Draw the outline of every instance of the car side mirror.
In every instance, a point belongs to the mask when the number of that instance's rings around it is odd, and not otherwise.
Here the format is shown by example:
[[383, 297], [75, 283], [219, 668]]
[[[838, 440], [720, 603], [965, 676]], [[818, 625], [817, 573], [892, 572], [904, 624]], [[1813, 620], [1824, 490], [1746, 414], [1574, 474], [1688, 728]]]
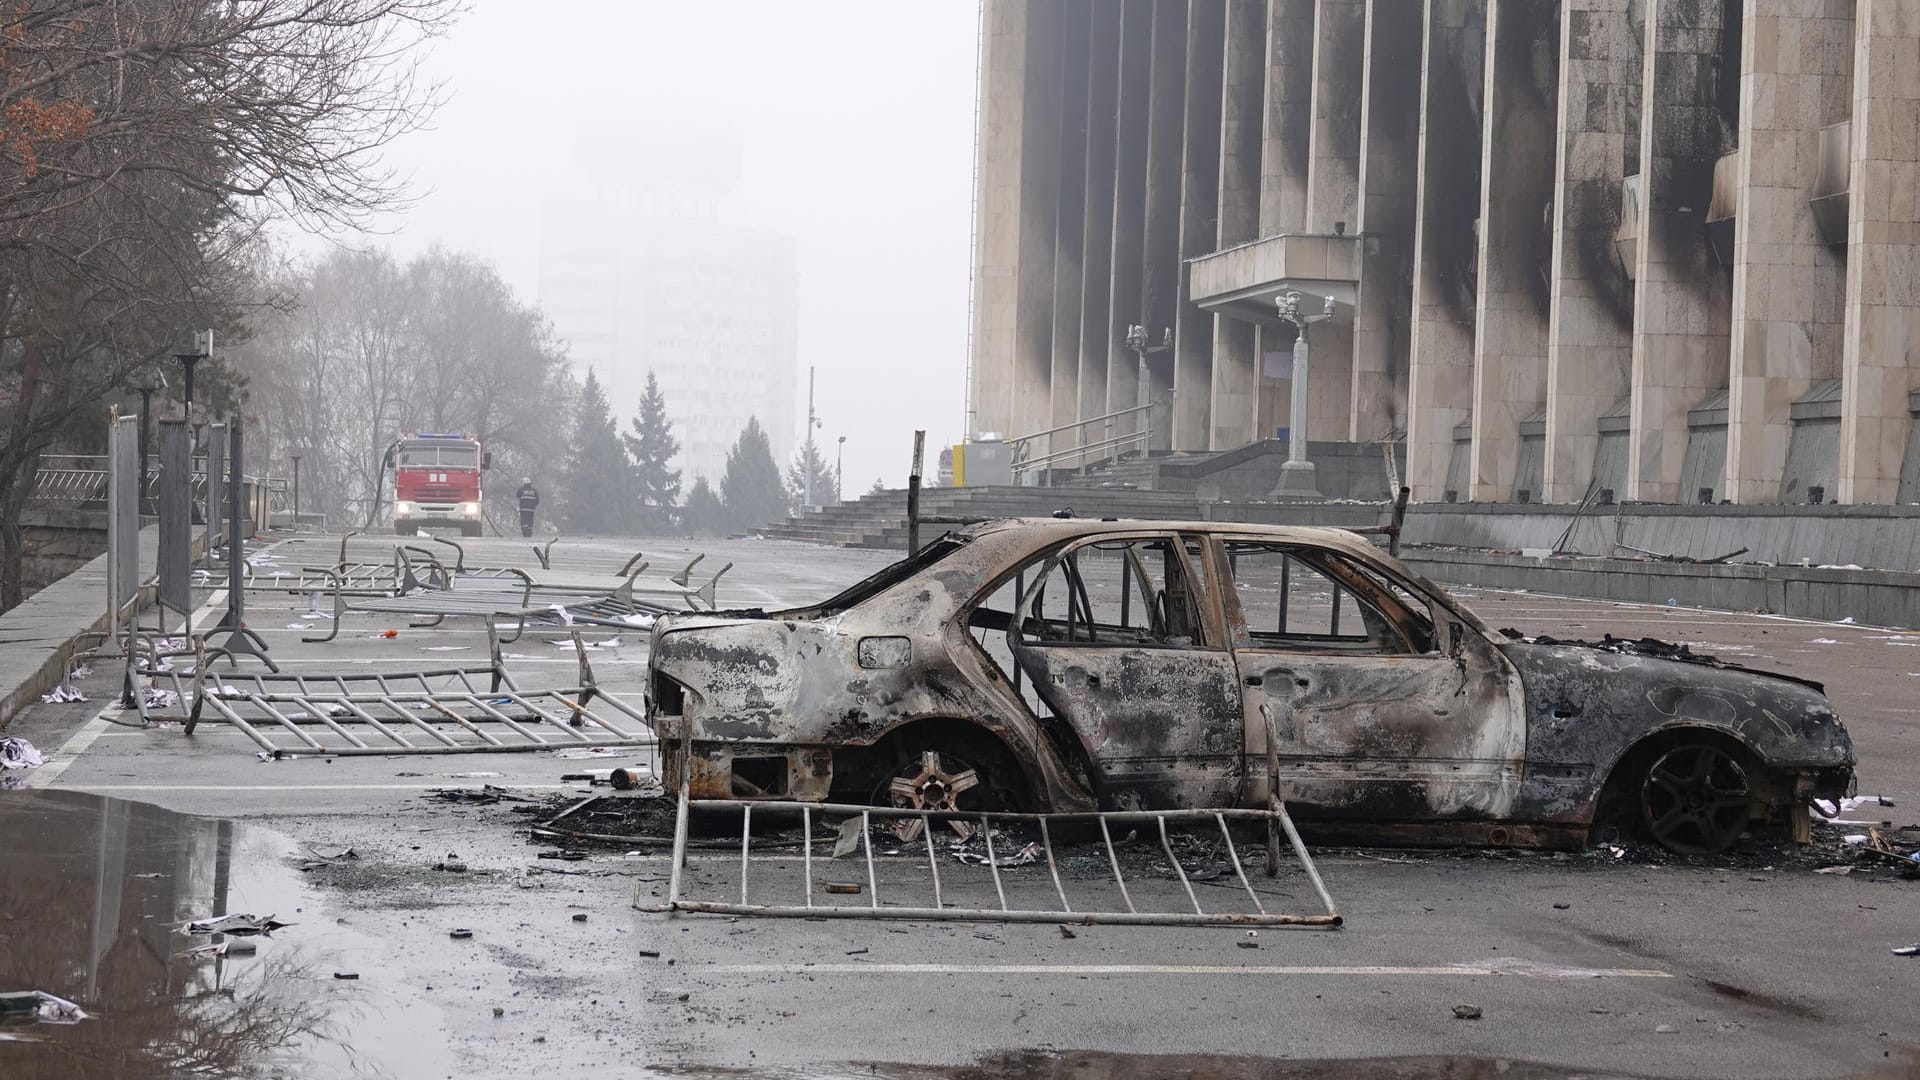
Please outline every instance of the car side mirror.
[[483, 471], [491, 469], [492, 455], [489, 450], [483, 453], [481, 467]]

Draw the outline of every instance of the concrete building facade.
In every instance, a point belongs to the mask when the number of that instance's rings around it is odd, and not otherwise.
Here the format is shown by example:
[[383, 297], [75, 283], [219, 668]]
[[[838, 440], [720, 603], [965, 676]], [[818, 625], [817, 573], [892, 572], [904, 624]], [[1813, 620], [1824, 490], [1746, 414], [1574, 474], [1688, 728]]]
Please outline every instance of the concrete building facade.
[[[1152, 450], [1208, 453], [1289, 434], [1294, 326], [1275, 306], [1286, 293], [1329, 318], [1310, 327], [1305, 418], [1312, 440], [1405, 441], [1405, 478], [1417, 500], [1575, 502], [1604, 489], [1618, 499], [1673, 503], [1920, 502], [1920, 15], [1907, 0], [983, 0], [970, 428], [1017, 436], [1133, 409], [1101, 429], [1131, 431], [1149, 402]], [[1030, 448], [1039, 454], [1073, 444], [1063, 435]]]
[[721, 222], [709, 193], [613, 190], [547, 204], [539, 282], [541, 302], [560, 336], [568, 340], [575, 375], [594, 369], [623, 431], [637, 410], [649, 370], [656, 374], [680, 449], [673, 466], [681, 471], [683, 494], [702, 476], [718, 490], [728, 453], [750, 417], [765, 427], [775, 460], [784, 468], [796, 446], [798, 277], [792, 238]]

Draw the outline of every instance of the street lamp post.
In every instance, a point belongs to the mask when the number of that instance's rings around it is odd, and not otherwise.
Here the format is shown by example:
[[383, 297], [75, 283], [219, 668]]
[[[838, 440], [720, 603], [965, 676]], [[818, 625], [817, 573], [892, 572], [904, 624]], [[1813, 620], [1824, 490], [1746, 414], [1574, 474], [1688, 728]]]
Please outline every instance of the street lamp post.
[[152, 395], [167, 386], [163, 373], [148, 365], [137, 370], [130, 379], [131, 386], [140, 394], [142, 403], [139, 424], [139, 503], [143, 514], [147, 512], [148, 498], [151, 403]]
[[835, 502], [839, 503], [844, 501], [843, 492], [843, 475], [844, 445], [847, 437], [843, 435], [837, 438], [836, 466], [835, 479]]
[[1292, 351], [1292, 371], [1288, 447], [1288, 459], [1283, 465], [1280, 479], [1270, 496], [1283, 499], [1316, 500], [1323, 498], [1317, 487], [1314, 464], [1307, 457], [1308, 437], [1308, 399], [1309, 361], [1308, 326], [1334, 316], [1337, 302], [1331, 297], [1326, 297], [1323, 311], [1317, 314], [1305, 314], [1300, 311], [1301, 295], [1297, 290], [1289, 290], [1275, 298], [1276, 313], [1280, 321], [1293, 326], [1297, 332]]

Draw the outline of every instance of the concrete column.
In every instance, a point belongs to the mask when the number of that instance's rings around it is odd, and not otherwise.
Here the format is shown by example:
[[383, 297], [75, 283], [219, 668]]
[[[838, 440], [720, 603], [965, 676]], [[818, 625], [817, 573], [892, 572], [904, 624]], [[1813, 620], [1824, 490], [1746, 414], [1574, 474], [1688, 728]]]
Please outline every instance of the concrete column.
[[[1312, 59], [1312, 120], [1306, 192], [1305, 232], [1330, 233], [1338, 221], [1350, 230], [1356, 227], [1358, 211], [1358, 181], [1362, 110], [1364, 99], [1366, 8], [1365, 0], [1317, 0], [1313, 22], [1314, 48]], [[1320, 370], [1320, 342], [1310, 341], [1316, 373]]]
[[1908, 394], [1920, 386], [1920, 228], [1920, 98], [1920, 7], [1909, 0], [1860, 0], [1856, 10], [1852, 133], [1838, 501], [1889, 504], [1896, 500], [1902, 459], [1909, 434]]
[[1145, 366], [1149, 382], [1145, 397], [1153, 406], [1151, 450], [1171, 449], [1171, 418], [1175, 356], [1168, 338], [1177, 320], [1181, 296], [1180, 231], [1182, 206], [1187, 15], [1187, 0], [1154, 0], [1149, 85], [1147, 180], [1140, 323], [1146, 328], [1151, 343]]
[[1213, 318], [1213, 367], [1209, 412], [1210, 430], [1209, 450], [1224, 450], [1243, 445], [1254, 440], [1254, 407], [1257, 393], [1258, 329], [1255, 324], [1222, 316]]
[[1112, 350], [1112, 258], [1120, 20], [1119, 4], [1093, 3], [1088, 20], [1087, 133], [1083, 225], [1083, 273], [1079, 351], [1079, 420], [1102, 415], [1107, 411], [1109, 357]]
[[1314, 0], [1268, 0], [1267, 63], [1259, 223], [1260, 237], [1303, 230], [1306, 188], [1311, 153]]
[[1061, 10], [1057, 5], [1026, 0], [991, 0], [985, 5], [978, 156], [975, 323], [972, 403], [975, 429], [1017, 434], [1048, 427], [1055, 217], [1059, 175], [1059, 143]]
[[1738, 241], [1732, 288], [1731, 367], [1728, 422], [1727, 495], [1739, 504], [1802, 500], [1802, 494], [1781, 492], [1791, 429], [1790, 405], [1817, 380], [1838, 377], [1844, 335], [1845, 257], [1822, 238], [1807, 199], [1819, 174], [1820, 128], [1849, 118], [1853, 94], [1853, 0], [1746, 0], [1741, 61], [1738, 186]]
[[1153, 17], [1153, 0], [1125, 0], [1121, 12], [1113, 218], [1110, 326], [1106, 413], [1137, 405], [1139, 356], [1125, 343], [1127, 326], [1143, 322], [1142, 300], [1145, 241], [1146, 186]]
[[[1054, 267], [1054, 305], [1050, 367], [1050, 428], [1069, 424], [1078, 418], [1080, 407], [1079, 375], [1083, 321], [1088, 119], [1089, 0], [1063, 0], [1062, 90], [1060, 132], [1060, 170]], [[1054, 439], [1049, 451], [1074, 444], [1070, 433], [1065, 439]]]
[[1222, 147], [1222, 84], [1227, 0], [1193, 0], [1188, 12], [1181, 218], [1180, 225], [1179, 312], [1175, 326], [1174, 384], [1171, 448], [1177, 451], [1204, 451], [1210, 446], [1209, 415], [1212, 387], [1214, 317], [1191, 302], [1185, 260], [1206, 254], [1217, 244]]
[[[1331, 233], [1338, 222], [1343, 231], [1357, 228], [1359, 158], [1364, 88], [1364, 58], [1366, 7], [1364, 0], [1317, 0], [1313, 25], [1312, 88], [1312, 122], [1303, 226], [1306, 232]], [[1317, 324], [1310, 334], [1311, 375], [1309, 379], [1310, 438], [1344, 441], [1353, 429], [1354, 327], [1347, 312], [1336, 319]]]
[[1627, 498], [1657, 502], [1677, 502], [1688, 436], [1688, 411], [1726, 384], [1731, 280], [1711, 251], [1704, 219], [1713, 200], [1716, 162], [1730, 146], [1733, 67], [1727, 61], [1737, 29], [1725, 23], [1722, 0], [1647, 0], [1643, 73], [1639, 196], [1635, 227], [1636, 259]]
[[1421, 58], [1422, 0], [1368, 0], [1366, 11], [1361, 152], [1357, 181], [1359, 200], [1354, 228], [1364, 236], [1360, 282], [1354, 316], [1353, 415], [1348, 438], [1359, 441], [1384, 438], [1405, 422], [1412, 279], [1413, 226], [1417, 188], [1420, 82], [1408, 74], [1418, 70]]
[[1519, 453], [1519, 424], [1545, 403], [1552, 238], [1550, 222], [1556, 152], [1558, 7], [1527, 0], [1492, 0], [1486, 27], [1485, 128], [1482, 147], [1478, 293], [1475, 323], [1473, 438], [1470, 449], [1470, 500], [1494, 502], [1511, 501]]
[[1600, 415], [1627, 392], [1631, 367], [1633, 288], [1615, 243], [1621, 220], [1623, 177], [1638, 173], [1642, 44], [1631, 12], [1632, 0], [1567, 0], [1561, 24], [1557, 161], [1555, 169], [1553, 256], [1547, 361], [1546, 426], [1542, 502], [1574, 502], [1583, 498], [1591, 481]]
[[[1259, 229], [1267, 44], [1267, 6], [1264, 0], [1228, 0], [1223, 58], [1217, 248], [1225, 248], [1257, 238]], [[1209, 417], [1209, 449], [1228, 449], [1252, 441], [1258, 357], [1254, 325], [1223, 316], [1214, 316]]]
[[1287, 326], [1262, 324], [1256, 337], [1259, 360], [1256, 397], [1253, 402], [1252, 422], [1256, 439], [1272, 438], [1277, 428], [1289, 427], [1291, 404], [1292, 345], [1295, 337], [1293, 329]]
[[1470, 416], [1473, 388], [1474, 323], [1477, 285], [1475, 220], [1479, 210], [1485, 11], [1485, 0], [1428, 0], [1424, 10], [1414, 283], [1408, 415], [1407, 482], [1416, 501], [1440, 501], [1445, 484], [1455, 425]]

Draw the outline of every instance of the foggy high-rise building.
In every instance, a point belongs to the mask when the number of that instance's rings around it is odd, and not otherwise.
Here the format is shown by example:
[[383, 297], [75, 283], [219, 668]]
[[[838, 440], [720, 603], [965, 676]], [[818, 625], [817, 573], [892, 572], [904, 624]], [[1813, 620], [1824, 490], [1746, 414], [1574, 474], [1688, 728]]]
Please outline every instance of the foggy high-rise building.
[[637, 412], [649, 369], [656, 373], [680, 449], [674, 466], [681, 470], [682, 497], [701, 476], [719, 489], [728, 452], [751, 416], [766, 429], [777, 464], [785, 467], [795, 447], [797, 282], [793, 240], [783, 235], [726, 224], [718, 218], [712, 191], [611, 189], [550, 200], [544, 210], [540, 289], [541, 305], [569, 346], [576, 376], [591, 368], [604, 386], [621, 430]]
[[1289, 430], [1294, 328], [1276, 302], [1299, 293], [1298, 311], [1331, 316], [1310, 328], [1305, 422], [1312, 440], [1405, 443], [1405, 478], [1418, 500], [1579, 502], [1590, 490], [1659, 503], [1920, 502], [1920, 75], [1920, 22], [1901, 0], [983, 0], [970, 429], [1019, 436], [1151, 404], [1154, 451], [1228, 451]]

